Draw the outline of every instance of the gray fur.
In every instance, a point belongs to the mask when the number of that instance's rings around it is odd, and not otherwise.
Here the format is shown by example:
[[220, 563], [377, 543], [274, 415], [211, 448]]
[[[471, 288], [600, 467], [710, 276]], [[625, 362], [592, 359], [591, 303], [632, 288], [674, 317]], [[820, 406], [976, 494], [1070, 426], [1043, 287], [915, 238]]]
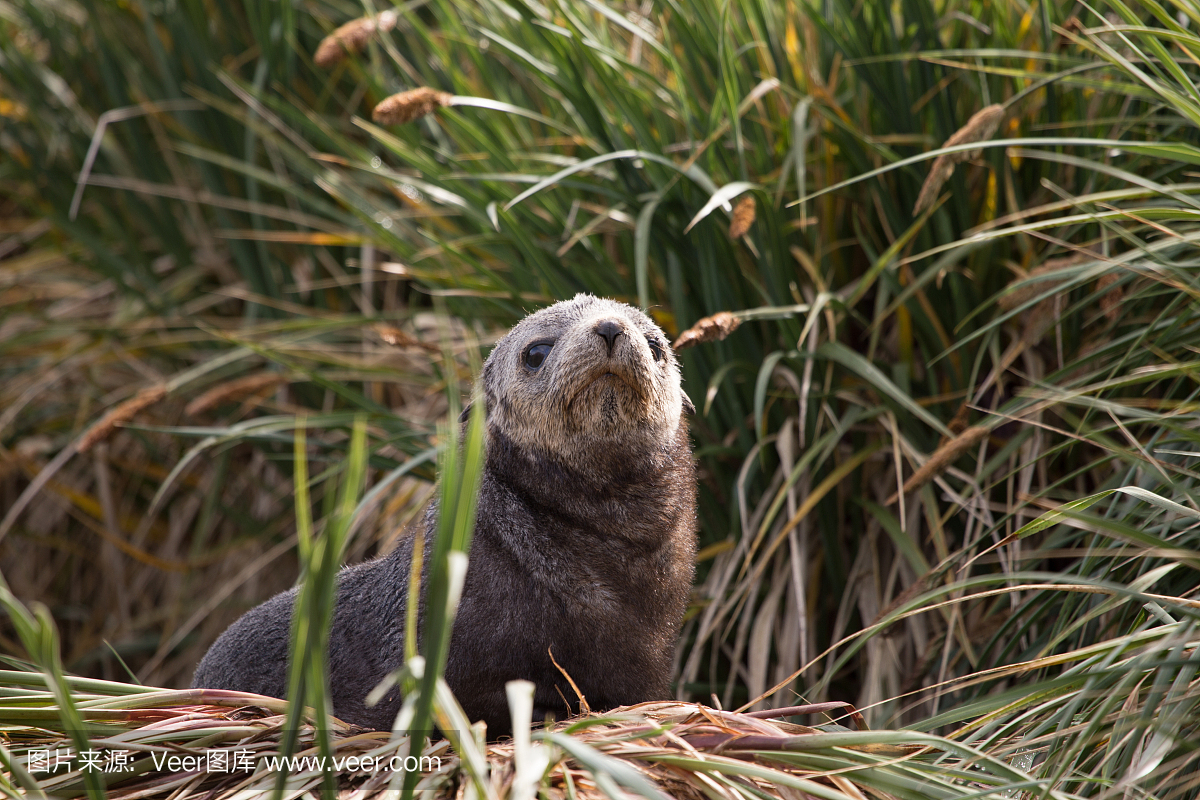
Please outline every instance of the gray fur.
[[[510, 730], [504, 682], [521, 677], [535, 683], [535, 715], [562, 717], [579, 710], [573, 690], [550, 661], [549, 648], [595, 710], [668, 697], [672, 654], [692, 579], [695, 548], [695, 475], [684, 415], [693, 408], [680, 387], [679, 369], [663, 334], [642, 312], [617, 302], [581, 295], [529, 315], [498, 343], [483, 368], [482, 381], [487, 411], [487, 456], [466, 580], [451, 640], [445, 677], [471, 720], [485, 720], [492, 738]], [[389, 730], [401, 702], [397, 690], [373, 709], [365, 706], [364, 696], [403, 661], [404, 617], [413, 541], [411, 537], [388, 556], [341, 571], [330, 645], [330, 678], [334, 714], [349, 723]], [[284, 697], [290, 618], [296, 594], [292, 589], [247, 612], [218, 639], [198, 666], [193, 686], [247, 691]], [[539, 370], [524, 366], [525, 350], [539, 341], [553, 344]], [[427, 553], [436, 527], [436, 507], [425, 517]]]

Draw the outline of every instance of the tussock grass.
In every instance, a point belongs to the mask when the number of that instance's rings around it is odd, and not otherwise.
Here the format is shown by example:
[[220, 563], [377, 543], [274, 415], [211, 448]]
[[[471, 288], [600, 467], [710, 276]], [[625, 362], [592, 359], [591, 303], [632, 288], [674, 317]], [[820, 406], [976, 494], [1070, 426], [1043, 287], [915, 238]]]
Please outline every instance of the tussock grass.
[[[361, 467], [365, 490], [339, 550], [353, 561], [387, 548], [428, 497], [450, 385], [471, 379], [469, 352], [529, 309], [582, 290], [620, 297], [645, 307], [681, 345], [686, 387], [695, 402], [703, 545], [699, 581], [679, 653], [678, 698], [742, 710], [851, 701], [875, 731], [792, 735], [829, 748], [767, 747], [743, 717], [718, 718], [755, 746], [623, 743], [622, 722], [550, 733], [546, 795], [655, 793], [593, 752], [644, 768], [663, 747], [685, 761], [653, 763], [656, 792], [715, 798], [818, 796], [1195, 796], [1197, 695], [1196, 307], [1197, 13], [1189, 3], [882, 2], [609, 4], [588, 2], [371, 5], [327, 0], [162, 6], [27, 0], [1, 5], [0, 355], [0, 565], [14, 596], [52, 609], [25, 617], [14, 599], [2, 644], [49, 675], [36, 697], [9, 683], [0, 720], [28, 732], [19, 711], [31, 706], [45, 723], [94, 698], [60, 671], [183, 686], [203, 648], [240, 610], [290, 584], [302, 570], [303, 519], [333, 520], [346, 474]], [[475, 795], [506, 794], [509, 784], [483, 782], [483, 764], [509, 757], [451, 731]], [[452, 706], [436, 694], [436, 651], [429, 674], [403, 676], [424, 720]], [[417, 90], [425, 115], [369, 121], [375, 108]], [[878, 746], [929, 745], [919, 753], [845, 749], [835, 735]], [[339, 41], [338, 60], [316, 55], [327, 36]], [[306, 457], [297, 458], [295, 431], [303, 414]], [[362, 455], [345, 458], [358, 419]]]
[[[452, 749], [444, 738], [430, 743], [412, 763], [418, 789], [438, 797], [456, 797], [465, 790], [483, 797], [503, 797], [516, 793], [526, 759], [538, 764], [541, 792], [550, 797], [609, 798], [631, 792], [648, 798], [709, 796], [712, 792], [797, 793], [836, 800], [882, 791], [897, 797], [968, 797], [967, 788], [993, 789], [1028, 779], [1025, 772], [957, 740], [917, 733], [865, 730], [861, 714], [843, 702], [739, 714], [686, 703], [645, 703], [554, 724], [533, 733], [532, 741], [484, 745], [467, 736]], [[280, 776], [277, 763], [288, 754], [281, 742], [293, 728], [284, 702], [243, 693], [205, 690], [129, 692], [129, 686], [77, 681], [72, 686], [90, 736], [86, 752], [103, 755], [79, 757], [56, 732], [28, 726], [3, 753], [10, 776], [36, 777], [44, 790], [63, 795], [82, 791], [85, 775], [103, 773], [108, 797], [243, 795], [271, 792]], [[313, 791], [321, 787], [320, 755], [338, 761], [354, 759], [337, 777], [338, 796], [371, 797], [398, 789], [409, 747], [407, 738], [335, 724], [328, 749], [318, 746], [315, 726], [301, 719], [290, 752], [298, 766], [287, 776], [287, 792]], [[4, 677], [30, 688], [22, 707], [45, 707], [44, 720], [56, 719], [50, 692], [37, 691], [39, 674], [15, 672]], [[434, 707], [444, 731], [463, 715], [445, 691]], [[772, 720], [771, 716], [828, 715], [857, 729], [831, 722], [810, 725]], [[474, 758], [483, 767], [477, 775], [464, 763]], [[176, 769], [161, 768], [175, 757]]]

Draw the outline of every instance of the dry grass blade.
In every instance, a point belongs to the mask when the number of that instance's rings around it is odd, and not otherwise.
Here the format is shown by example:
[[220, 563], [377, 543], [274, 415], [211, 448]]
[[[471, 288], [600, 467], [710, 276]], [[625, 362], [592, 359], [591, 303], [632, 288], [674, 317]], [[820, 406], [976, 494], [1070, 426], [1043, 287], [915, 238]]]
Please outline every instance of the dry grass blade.
[[751, 194], [738, 201], [734, 208], [729, 231], [730, 238], [736, 239], [745, 235], [753, 224], [756, 218], [757, 211], [756, 200]]
[[[992, 104], [975, 113], [966, 124], [945, 141], [942, 147], [951, 147], [989, 139], [995, 134], [1005, 114], [1004, 105]], [[953, 173], [956, 164], [974, 157], [978, 151], [960, 151], [939, 156], [935, 161], [921, 189], [913, 210], [914, 216], [931, 206], [941, 188]]]
[[388, 32], [394, 28], [399, 17], [395, 10], [387, 10], [375, 16], [362, 17], [344, 24], [322, 40], [314, 55], [314, 63], [320, 68], [330, 68], [339, 62], [347, 55], [359, 53], [376, 32]]
[[451, 104], [453, 97], [450, 93], [439, 91], [429, 87], [419, 87], [389, 96], [379, 103], [372, 112], [372, 117], [375, 122], [385, 125], [395, 125], [406, 124], [429, 114], [437, 109]]
[[104, 440], [119, 426], [130, 421], [140, 412], [164, 399], [168, 393], [166, 387], [159, 385], [140, 390], [136, 396], [120, 404], [111, 410], [88, 430], [79, 443], [78, 452], [86, 452], [95, 445]]
[[[986, 437], [990, 429], [984, 426], [976, 425], [966, 429], [956, 437], [945, 442], [932, 454], [926, 462], [905, 481], [902, 492], [906, 494], [922, 486], [945, 469], [963, 453]], [[891, 495], [886, 504], [890, 505], [898, 499], [900, 493]]]
[[585, 696], [571, 676], [557, 661], [554, 657], [552, 647], [549, 647], [547, 652], [550, 659], [555, 668], [559, 671], [568, 682], [578, 699], [581, 711], [585, 714], [590, 713], [590, 706]]
[[868, 726], [864, 717], [853, 704], [842, 701], [829, 701], [831, 702], [818, 703], [767, 709], [758, 711], [743, 712], [745, 716], [760, 719], [782, 719], [783, 717], [807, 714], [825, 714], [835, 711], [844, 712], [849, 719], [854, 722], [859, 730], [869, 730]]
[[690, 328], [682, 333], [673, 344], [673, 348], [677, 350], [693, 346], [705, 342], [724, 339], [741, 325], [741, 320], [731, 312], [723, 311], [700, 320]]

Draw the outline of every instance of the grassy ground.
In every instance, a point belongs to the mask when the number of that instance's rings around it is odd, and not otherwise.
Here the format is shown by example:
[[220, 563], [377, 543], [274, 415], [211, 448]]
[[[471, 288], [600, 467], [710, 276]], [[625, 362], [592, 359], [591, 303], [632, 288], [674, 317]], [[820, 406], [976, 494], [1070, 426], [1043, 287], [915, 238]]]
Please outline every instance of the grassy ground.
[[[334, 1], [126, 3], [23, 0], [0, 5], [0, 568], [14, 598], [1, 646], [15, 657], [106, 680], [184, 687], [201, 652], [239, 612], [294, 582], [305, 564], [304, 519], [334, 520], [351, 472], [362, 470], [361, 502], [334, 549], [353, 561], [387, 550], [429, 497], [442, 421], [480, 348], [527, 310], [585, 290], [643, 305], [673, 337], [700, 323], [720, 334], [681, 350], [701, 473], [701, 574], [679, 652], [678, 698], [738, 709], [848, 700], [861, 709], [879, 744], [938, 742], [960, 761], [898, 752], [852, 766], [824, 739], [782, 760], [793, 773], [848, 768], [852, 784], [900, 796], [969, 795], [976, 765], [1013, 788], [1026, 779], [995, 765], [1012, 761], [1041, 793], [1196, 797], [1197, 670], [1197, 298], [1197, 13], [1190, 4], [967, 2], [686, 3], [410, 3], [313, 55], [338, 25], [391, 8]], [[9, 678], [5, 722], [31, 707], [63, 711], [63, 697]], [[892, 760], [945, 766], [939, 783], [871, 782]], [[777, 778], [707, 782], [688, 771], [702, 794], [754, 796]], [[21, 624], [19, 601], [47, 605], [62, 649], [55, 657], [34, 617]], [[423, 87], [427, 113], [402, 122], [391, 95]], [[82, 705], [125, 691], [75, 682]], [[297, 416], [304, 415], [304, 459], [295, 459]], [[357, 419], [363, 455], [348, 458]]]

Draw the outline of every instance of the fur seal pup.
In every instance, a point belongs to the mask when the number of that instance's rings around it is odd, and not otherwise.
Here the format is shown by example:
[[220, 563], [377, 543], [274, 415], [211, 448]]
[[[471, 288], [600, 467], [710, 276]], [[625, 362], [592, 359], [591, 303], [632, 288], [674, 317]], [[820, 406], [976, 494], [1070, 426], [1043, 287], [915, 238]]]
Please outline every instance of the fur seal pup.
[[[535, 683], [535, 718], [578, 711], [576, 694], [552, 662], [549, 650], [596, 710], [668, 697], [673, 650], [691, 585], [696, 544], [695, 472], [684, 414], [695, 411], [680, 385], [680, 370], [664, 334], [645, 314], [625, 304], [582, 294], [529, 315], [499, 341], [483, 367], [481, 379], [487, 419], [486, 457], [467, 575], [450, 642], [445, 678], [471, 720], [485, 720], [492, 739], [511, 730], [504, 683], [521, 677]], [[404, 621], [413, 542], [412, 537], [387, 555], [340, 572], [328, 655], [333, 713], [345, 722], [390, 730], [401, 701], [397, 691], [373, 708], [363, 699], [385, 676], [403, 663]], [[294, 588], [245, 613], [214, 643], [197, 668], [192, 686], [248, 691], [283, 698], [286, 691], [290, 621], [296, 593]], [[427, 549], [436, 533], [436, 507], [425, 518]]]

